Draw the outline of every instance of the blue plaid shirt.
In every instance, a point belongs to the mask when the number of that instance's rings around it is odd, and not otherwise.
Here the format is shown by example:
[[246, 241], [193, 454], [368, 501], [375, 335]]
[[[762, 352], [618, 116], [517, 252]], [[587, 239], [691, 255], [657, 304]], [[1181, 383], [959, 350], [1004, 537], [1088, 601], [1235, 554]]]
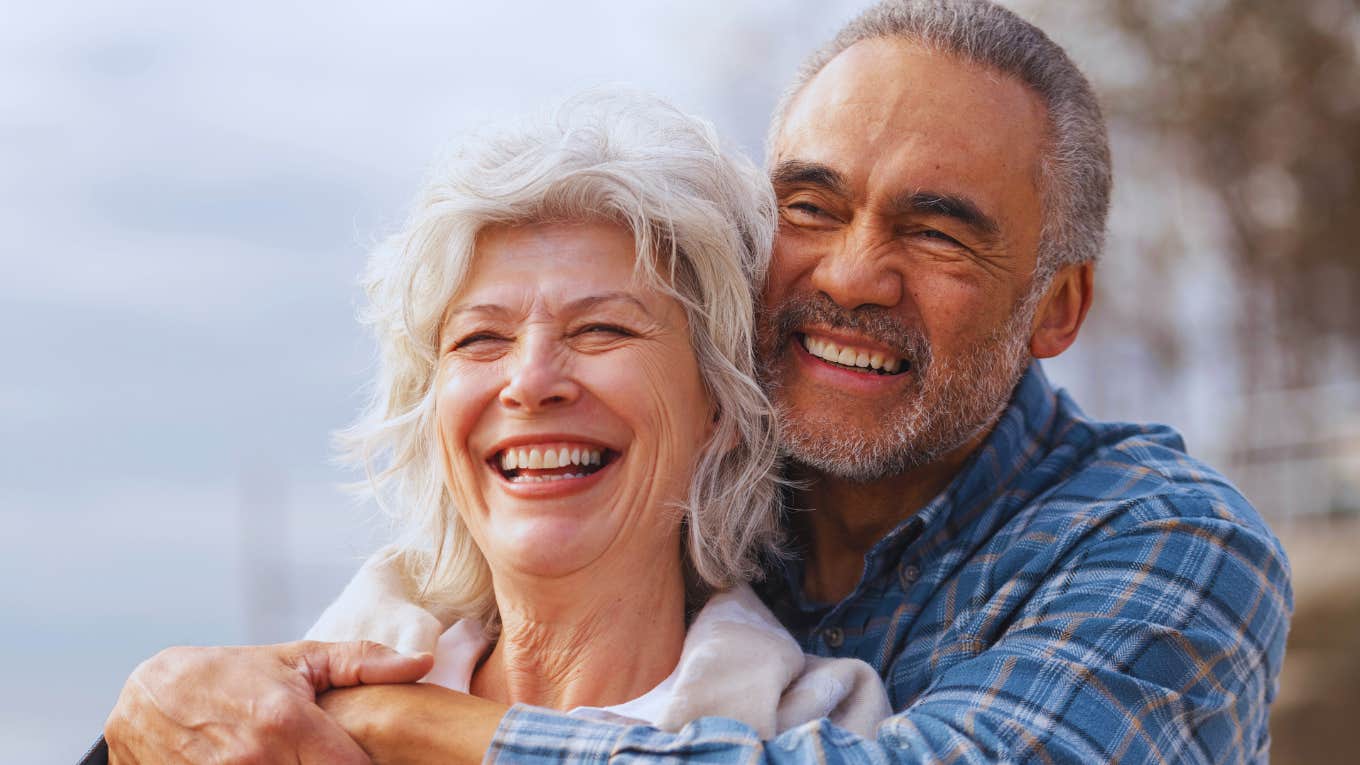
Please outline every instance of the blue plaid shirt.
[[1286, 555], [1253, 508], [1220, 474], [1187, 456], [1179, 435], [1165, 427], [1091, 421], [1063, 391], [1055, 391], [1035, 363], [987, 441], [943, 493], [881, 540], [867, 556], [862, 578], [850, 596], [835, 604], [810, 603], [802, 595], [797, 561], [773, 573], [761, 594], [811, 654], [860, 657], [880, 671], [896, 712], [871, 739], [859, 738], [820, 719], [763, 742], [750, 728], [729, 719], [704, 718], [675, 733], [584, 720], [518, 704], [503, 719], [487, 758], [519, 762], [677, 760], [718, 763], [961, 762], [1265, 762], [1268, 755], [1267, 717], [1283, 656], [1292, 601]]

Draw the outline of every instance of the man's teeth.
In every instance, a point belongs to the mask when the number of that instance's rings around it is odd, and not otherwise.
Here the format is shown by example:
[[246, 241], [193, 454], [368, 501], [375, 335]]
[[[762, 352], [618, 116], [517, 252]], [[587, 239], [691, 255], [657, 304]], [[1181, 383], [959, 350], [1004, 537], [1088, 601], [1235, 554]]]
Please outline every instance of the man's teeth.
[[874, 369], [891, 374], [897, 372], [902, 368], [903, 360], [879, 352], [838, 345], [833, 342], [806, 335], [802, 339], [803, 345], [810, 354], [827, 361], [846, 366]]
[[515, 447], [504, 450], [499, 461], [503, 470], [528, 469], [554, 469], [571, 465], [602, 465], [603, 450], [589, 447], [575, 446], [562, 446], [560, 447]]

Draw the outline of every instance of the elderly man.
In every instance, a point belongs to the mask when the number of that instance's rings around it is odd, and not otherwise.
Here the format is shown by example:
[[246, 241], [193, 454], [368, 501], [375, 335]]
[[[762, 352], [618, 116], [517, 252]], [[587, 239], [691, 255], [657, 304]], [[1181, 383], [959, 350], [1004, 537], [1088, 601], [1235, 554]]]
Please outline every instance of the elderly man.
[[[244, 761], [363, 761], [333, 720], [340, 720], [377, 761], [508, 758], [533, 761], [675, 758], [711, 761], [1265, 761], [1268, 747], [1267, 714], [1283, 655], [1291, 599], [1284, 553], [1250, 505], [1219, 474], [1186, 456], [1178, 435], [1162, 427], [1094, 422], [1047, 382], [1037, 362], [1071, 346], [1091, 304], [1093, 267], [1103, 241], [1111, 171], [1103, 121], [1089, 85], [1060, 48], [1031, 26], [989, 1], [889, 0], [869, 10], [811, 58], [773, 119], [769, 160], [782, 218], [765, 299], [761, 346], [769, 387], [786, 420], [786, 448], [798, 486], [791, 532], [804, 554], [771, 570], [761, 594], [809, 652], [862, 658], [879, 670], [897, 712], [869, 740], [814, 722], [765, 742], [734, 720], [703, 719], [677, 734], [604, 724], [531, 707], [511, 707], [412, 685], [366, 685], [321, 696], [328, 718], [313, 703], [314, 694], [334, 686], [415, 680], [429, 664], [359, 644], [297, 644], [270, 648], [173, 650], [139, 667], [105, 729], [116, 761], [134, 761], [150, 752], [244, 756]], [[371, 566], [346, 597], [361, 599], [400, 588]], [[416, 612], [412, 629], [425, 629], [435, 618]], [[875, 374], [895, 361], [905, 374]]]

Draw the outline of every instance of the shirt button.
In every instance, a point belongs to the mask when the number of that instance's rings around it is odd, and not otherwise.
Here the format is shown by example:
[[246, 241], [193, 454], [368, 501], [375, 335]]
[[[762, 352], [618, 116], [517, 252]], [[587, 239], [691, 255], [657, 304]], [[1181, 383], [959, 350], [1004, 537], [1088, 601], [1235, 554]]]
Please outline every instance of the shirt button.
[[832, 648], [838, 648], [842, 646], [844, 641], [844, 635], [842, 629], [835, 627], [831, 627], [823, 630], [823, 637], [828, 646]]
[[901, 568], [899, 572], [899, 576], [901, 584], [904, 590], [908, 589], [920, 578], [920, 569], [915, 565], [908, 565]]

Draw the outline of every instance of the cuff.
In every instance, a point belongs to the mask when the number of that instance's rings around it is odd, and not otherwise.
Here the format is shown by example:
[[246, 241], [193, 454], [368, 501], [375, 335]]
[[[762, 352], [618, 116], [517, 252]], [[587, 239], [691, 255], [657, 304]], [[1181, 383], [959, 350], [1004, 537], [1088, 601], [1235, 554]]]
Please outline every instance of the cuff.
[[503, 717], [484, 759], [485, 763], [503, 762], [524, 763], [559, 763], [563, 762], [606, 763], [630, 728], [614, 724], [578, 718], [556, 711], [516, 703]]

